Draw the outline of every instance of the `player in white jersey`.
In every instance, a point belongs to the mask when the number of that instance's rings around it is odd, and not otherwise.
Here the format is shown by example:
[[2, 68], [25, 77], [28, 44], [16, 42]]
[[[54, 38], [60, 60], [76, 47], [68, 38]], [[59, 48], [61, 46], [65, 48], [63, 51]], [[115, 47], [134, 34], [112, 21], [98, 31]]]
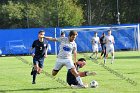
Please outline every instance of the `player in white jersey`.
[[106, 55], [104, 59], [104, 65], [106, 62], [106, 58], [107, 58], [109, 53], [111, 53], [112, 56], [111, 63], [112, 64], [114, 60], [114, 42], [115, 44], [114, 40], [114, 36], [111, 35], [111, 30], [108, 30], [108, 34], [105, 39], [106, 45]]
[[[79, 85], [81, 88], [85, 88], [85, 87], [80, 76], [77, 71], [75, 67], [74, 62], [76, 63], [77, 61], [77, 43], [76, 45], [75, 40], [77, 36], [78, 35], [76, 31], [70, 31], [68, 39], [67, 37], [54, 38], [46, 37], [45, 38], [52, 41], [56, 41], [60, 42], [60, 46], [59, 53], [57, 56], [57, 58], [55, 66], [52, 72], [52, 75], [55, 76], [63, 66], [66, 66], [69, 71], [70, 68], [71, 73], [75, 76], [77, 81], [78, 81]], [[72, 51], [74, 55], [74, 61], [73, 63], [72, 56]]]
[[95, 59], [97, 59], [98, 55], [98, 45], [100, 42], [98, 35], [97, 37], [97, 32], [94, 33], [94, 38], [93, 36], [91, 41], [92, 45], [92, 51], [93, 49], [92, 53], [93, 52], [90, 57], [91, 59], [92, 57], [95, 53]]

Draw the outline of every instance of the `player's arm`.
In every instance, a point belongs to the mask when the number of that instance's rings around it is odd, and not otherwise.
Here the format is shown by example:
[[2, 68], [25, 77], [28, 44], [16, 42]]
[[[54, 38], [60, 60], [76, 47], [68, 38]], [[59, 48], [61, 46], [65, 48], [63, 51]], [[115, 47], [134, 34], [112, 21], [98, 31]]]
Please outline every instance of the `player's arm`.
[[112, 39], [112, 43], [115, 44], [114, 37]]
[[83, 72], [78, 72], [81, 78], [82, 77], [88, 76], [92, 76], [96, 75], [96, 72], [93, 72], [85, 71]]
[[35, 54], [34, 52], [35, 44], [36, 44], [35, 41], [34, 41], [31, 48], [30, 47], [30, 52], [32, 56], [33, 58]]
[[77, 45], [76, 42], [73, 50], [74, 62], [76, 68], [77, 56]]
[[[76, 64], [77, 61], [77, 51], [75, 50], [73, 51], [74, 54], [73, 55], [74, 56], [74, 64]], [[76, 66], [76, 65], [75, 65]]]
[[52, 41], [58, 41], [57, 38], [50, 37], [44, 36], [45, 39]]
[[46, 58], [47, 57], [48, 47], [47, 47], [45, 51], [45, 53], [44, 57]]
[[103, 43], [107, 44], [108, 40], [106, 36], [105, 38], [105, 42]]
[[34, 56], [35, 55], [33, 49], [34, 51], [34, 47], [31, 47], [30, 49], [30, 53], [32, 56], [33, 58]]
[[100, 44], [100, 37], [98, 40], [98, 44]]

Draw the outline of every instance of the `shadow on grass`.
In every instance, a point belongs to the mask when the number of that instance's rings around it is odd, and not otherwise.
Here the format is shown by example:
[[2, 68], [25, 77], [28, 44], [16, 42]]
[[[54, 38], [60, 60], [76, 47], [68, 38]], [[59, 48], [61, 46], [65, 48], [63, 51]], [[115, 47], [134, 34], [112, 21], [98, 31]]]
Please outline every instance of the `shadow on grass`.
[[140, 56], [115, 56], [115, 59], [140, 59]]
[[[41, 91], [47, 91], [52, 89], [64, 89], [68, 88], [69, 90], [69, 87], [55, 87], [53, 88], [38, 88], [26, 89], [21, 89], [9, 90], [0, 90], [0, 93], [15, 92], [24, 91], [36, 91], [34, 92]], [[56, 91], [58, 90], [54, 90]]]

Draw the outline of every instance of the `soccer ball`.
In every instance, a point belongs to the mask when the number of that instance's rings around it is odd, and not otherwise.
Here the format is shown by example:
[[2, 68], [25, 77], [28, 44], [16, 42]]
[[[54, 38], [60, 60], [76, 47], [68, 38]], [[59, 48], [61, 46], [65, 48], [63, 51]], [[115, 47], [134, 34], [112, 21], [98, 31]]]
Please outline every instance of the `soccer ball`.
[[90, 82], [90, 87], [92, 88], [96, 88], [98, 86], [98, 82], [94, 80]]

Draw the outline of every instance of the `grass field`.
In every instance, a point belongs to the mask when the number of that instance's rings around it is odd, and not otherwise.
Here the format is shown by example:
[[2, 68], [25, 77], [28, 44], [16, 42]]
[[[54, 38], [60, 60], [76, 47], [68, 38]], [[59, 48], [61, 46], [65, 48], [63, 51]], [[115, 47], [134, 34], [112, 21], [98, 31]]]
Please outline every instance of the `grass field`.
[[[58, 74], [55, 79], [48, 76], [43, 73], [37, 76], [37, 80], [36, 83], [38, 84], [33, 85], [31, 84], [32, 78], [30, 74], [31, 69], [32, 57], [30, 56], [21, 56], [24, 60], [20, 61], [20, 56], [16, 57], [17, 56], [9, 57], [0, 57], [0, 92], [3, 93], [140, 93], [140, 52], [136, 51], [129, 51], [125, 52], [116, 52], [115, 55], [115, 60], [114, 64], [110, 64], [110, 59], [107, 60], [107, 62], [106, 66], [111, 69], [112, 69], [118, 73], [124, 74], [122, 75], [126, 78], [127, 78], [131, 79], [137, 83], [136, 87], [128, 81], [119, 77], [108, 71], [103, 67], [100, 65], [95, 63], [89, 59], [87, 59], [87, 65], [83, 68], [79, 70], [82, 71], [96, 71], [98, 75], [94, 76], [89, 76], [82, 78], [83, 81], [88, 83], [93, 80], [97, 80], [99, 84], [98, 88], [77, 89], [72, 89], [58, 82], [58, 79], [61, 80], [65, 81], [66, 75], [66, 67], [63, 67], [63, 68]], [[55, 63], [56, 56], [54, 55], [50, 55], [45, 59], [44, 70], [48, 72], [47, 73], [51, 74], [51, 71]], [[78, 54], [78, 58], [83, 57], [85, 57], [81, 54]], [[98, 59], [98, 63], [103, 62], [103, 59]], [[86, 53], [87, 57], [90, 54]], [[26, 62], [22, 62], [25, 61], [26, 59]]]

